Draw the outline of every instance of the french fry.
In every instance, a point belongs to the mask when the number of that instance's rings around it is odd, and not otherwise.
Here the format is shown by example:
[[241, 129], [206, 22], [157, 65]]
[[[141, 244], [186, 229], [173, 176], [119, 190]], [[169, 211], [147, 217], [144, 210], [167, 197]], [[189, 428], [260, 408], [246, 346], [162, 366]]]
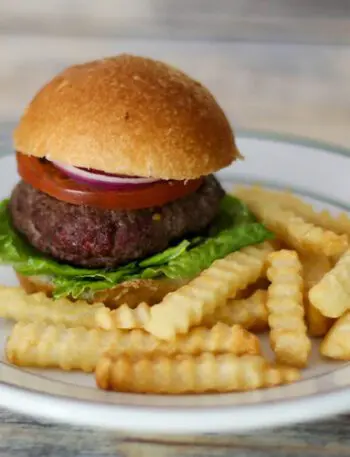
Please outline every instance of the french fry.
[[53, 300], [41, 292], [28, 295], [21, 287], [12, 287], [0, 286], [0, 317], [17, 321], [32, 322], [45, 322], [51, 324], [62, 324], [68, 327], [73, 327], [100, 328], [106, 330], [111, 330], [117, 328], [124, 329], [143, 328], [149, 318], [150, 312], [150, 307], [145, 303], [140, 303], [137, 307], [133, 309], [124, 304], [112, 311], [101, 303], [89, 304], [88, 302], [81, 300], [74, 302], [64, 298]]
[[329, 272], [332, 267], [330, 259], [328, 257], [321, 255], [299, 255], [300, 259], [302, 263], [303, 271], [304, 286], [305, 290], [309, 290], [321, 280], [325, 274]]
[[322, 337], [326, 335], [328, 331], [331, 327], [334, 321], [333, 319], [326, 317], [316, 308], [308, 301], [306, 308], [306, 319], [308, 328], [308, 332], [310, 336], [315, 337]]
[[267, 256], [273, 249], [270, 243], [266, 242], [258, 246], [250, 246], [229, 255], [223, 259], [217, 260], [206, 270], [188, 284], [174, 292], [167, 295], [161, 303], [152, 307], [150, 319], [144, 328], [160, 339], [171, 340], [178, 334], [187, 333], [190, 327], [200, 324], [204, 316], [213, 314], [216, 308], [224, 305], [228, 297], [233, 297], [237, 291], [245, 288], [263, 275]]
[[42, 323], [32, 323], [18, 322], [13, 328], [5, 348], [7, 358], [12, 363], [19, 366], [27, 366], [47, 368], [54, 368], [58, 367], [64, 370], [71, 370], [78, 369], [86, 372], [90, 372], [94, 370], [99, 356], [110, 347], [116, 337], [115, 332], [108, 332], [97, 329], [87, 329], [83, 327], [67, 328], [63, 325], [46, 325]]
[[346, 234], [350, 239], [350, 218], [344, 211], [336, 216], [331, 215], [329, 211], [323, 210], [319, 212], [315, 211], [312, 205], [302, 200], [302, 199], [288, 191], [275, 191], [256, 186], [250, 187], [238, 188], [236, 194], [244, 199], [244, 196], [259, 198], [263, 198], [267, 201], [273, 201], [285, 209], [289, 209], [302, 218], [313, 224], [341, 235]]
[[257, 185], [251, 186], [238, 186], [233, 189], [233, 194], [238, 198], [246, 202], [256, 201], [260, 201], [264, 200], [264, 202], [271, 203], [279, 206], [284, 209], [289, 209], [293, 210], [295, 208], [288, 205], [289, 201], [289, 197], [293, 198], [295, 196], [287, 191], [278, 191], [270, 189]]
[[320, 311], [325, 316], [333, 318], [339, 317], [350, 308], [350, 249], [339, 259], [334, 268], [324, 275], [320, 282], [312, 287], [309, 292], [309, 299], [312, 305]]
[[234, 190], [234, 194], [239, 198], [246, 201], [257, 200], [261, 201], [263, 200], [267, 203], [272, 203], [279, 206], [283, 209], [291, 210], [297, 215], [311, 222], [315, 223], [315, 225], [320, 225], [307, 218], [313, 206], [307, 203], [291, 192], [287, 190], [274, 190], [260, 186], [239, 186]]
[[218, 322], [222, 322], [228, 325], [232, 325], [237, 324], [242, 326], [243, 328], [257, 332], [265, 330], [268, 328], [268, 314], [266, 305], [267, 291], [263, 290], [258, 290], [248, 298], [235, 300], [236, 299], [229, 299], [225, 305], [216, 309], [213, 315], [205, 317], [202, 325], [210, 326], [214, 325]]
[[56, 300], [49, 298], [42, 292], [29, 295], [21, 288], [17, 287], [12, 287], [0, 286], [0, 317], [19, 321], [34, 322], [45, 322], [55, 324], [63, 324], [69, 327], [73, 327], [82, 326], [88, 328], [102, 328], [108, 330], [114, 327], [111, 316], [111, 311], [101, 303], [97, 303], [92, 305], [84, 301], [78, 301], [74, 303], [69, 300], [64, 298]]
[[322, 256], [311, 255], [307, 256], [302, 256], [301, 259], [303, 267], [304, 287], [304, 305], [306, 313], [306, 319], [309, 335], [315, 337], [322, 337], [327, 333], [333, 322], [333, 320], [322, 315], [319, 310], [312, 305], [309, 300], [308, 295], [309, 290], [320, 281], [323, 277], [331, 268], [331, 263], [328, 257]]
[[172, 358], [162, 356], [137, 360], [133, 360], [126, 356], [118, 358], [108, 355], [101, 358], [98, 362], [95, 375], [97, 384], [99, 388], [126, 392], [173, 394], [242, 391], [274, 386], [295, 381], [300, 377], [299, 371], [294, 368], [279, 366], [271, 366], [263, 357], [247, 355], [240, 357], [228, 354], [216, 355], [206, 353], [196, 357], [183, 355]]
[[260, 347], [258, 338], [238, 325], [230, 327], [220, 323], [211, 329], [200, 327], [193, 329], [186, 335], [179, 337], [171, 343], [164, 342], [138, 328], [130, 331], [122, 330], [106, 331], [97, 329], [75, 328], [68, 328], [61, 325], [55, 326], [38, 323], [23, 323], [19, 322], [14, 327], [6, 345], [6, 354], [9, 361], [14, 364], [22, 366], [43, 367], [59, 367], [65, 370], [74, 370], [93, 371], [100, 356], [108, 350], [114, 356], [125, 354], [132, 356], [144, 356], [155, 353], [171, 356], [179, 353], [196, 354], [203, 352], [231, 352], [237, 355], [260, 353]]
[[250, 208], [267, 227], [291, 247], [302, 252], [311, 252], [317, 254], [323, 254], [327, 256], [338, 256], [344, 253], [348, 246], [348, 239], [345, 234], [339, 235], [331, 231], [325, 230], [306, 221], [292, 211], [283, 209], [278, 204], [266, 201], [266, 199], [257, 199], [248, 197], [244, 199]]
[[278, 362], [299, 367], [305, 366], [311, 349], [311, 343], [307, 335], [304, 320], [303, 293], [302, 266], [295, 251], [282, 250], [277, 252], [270, 254], [268, 258], [269, 266], [267, 272], [267, 276], [271, 282], [268, 290], [267, 307], [269, 315], [268, 320], [270, 328], [270, 338], [271, 346], [276, 356]]
[[131, 308], [126, 304], [124, 304], [112, 311], [110, 315], [112, 320], [112, 324], [113, 328], [126, 329], [144, 328], [150, 317], [150, 306], [145, 303], [141, 303], [135, 308]]
[[333, 325], [323, 340], [320, 346], [320, 352], [323, 356], [334, 359], [345, 360], [350, 360], [350, 312], [348, 311], [337, 320]]

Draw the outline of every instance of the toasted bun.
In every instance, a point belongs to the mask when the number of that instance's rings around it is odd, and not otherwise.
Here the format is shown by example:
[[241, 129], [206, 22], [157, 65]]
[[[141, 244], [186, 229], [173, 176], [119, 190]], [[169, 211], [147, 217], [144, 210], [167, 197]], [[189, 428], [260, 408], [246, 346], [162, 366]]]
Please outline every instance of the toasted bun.
[[158, 61], [129, 55], [121, 55], [116, 57], [104, 59], [70, 67], [58, 75], [40, 90], [29, 105], [14, 133], [14, 147], [19, 152], [76, 166], [95, 169], [111, 173], [179, 180], [196, 178], [216, 171], [230, 164], [239, 155], [231, 128], [224, 113], [208, 90], [196, 81], [174, 68]]
[[[178, 281], [166, 279], [160, 280], [139, 280], [127, 281], [113, 288], [98, 292], [87, 298], [89, 302], [94, 303], [101, 302], [113, 309], [125, 303], [132, 308], [136, 307], [139, 303], [144, 302], [152, 305], [160, 302], [166, 294], [175, 290], [185, 284], [185, 281]], [[51, 283], [39, 277], [33, 276], [24, 276], [17, 273], [18, 280], [23, 289], [29, 294], [37, 292], [44, 292], [47, 296], [52, 296], [53, 288]]]

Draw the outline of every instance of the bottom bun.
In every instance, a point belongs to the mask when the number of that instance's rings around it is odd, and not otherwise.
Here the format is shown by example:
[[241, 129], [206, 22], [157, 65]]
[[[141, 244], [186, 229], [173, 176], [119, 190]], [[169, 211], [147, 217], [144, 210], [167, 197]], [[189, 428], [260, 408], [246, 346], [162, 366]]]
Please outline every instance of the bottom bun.
[[[101, 302], [110, 308], [113, 309], [125, 303], [130, 307], [134, 308], [141, 302], [145, 302], [151, 305], [158, 303], [163, 299], [165, 295], [177, 289], [188, 281], [165, 279], [154, 280], [149, 279], [145, 280], [134, 280], [124, 282], [112, 288], [96, 292], [91, 296], [85, 298], [92, 303]], [[26, 276], [16, 273], [21, 286], [28, 294], [39, 292], [43, 292], [47, 295], [51, 297], [54, 289], [52, 282], [46, 278], [37, 276]]]

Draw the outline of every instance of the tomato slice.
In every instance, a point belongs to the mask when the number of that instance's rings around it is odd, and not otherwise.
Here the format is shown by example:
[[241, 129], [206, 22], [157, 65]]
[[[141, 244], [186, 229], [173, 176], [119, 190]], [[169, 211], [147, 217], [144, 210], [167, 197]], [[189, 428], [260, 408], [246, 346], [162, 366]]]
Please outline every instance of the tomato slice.
[[28, 156], [17, 152], [17, 157], [18, 171], [23, 180], [31, 185], [35, 188], [59, 200], [76, 205], [87, 205], [105, 209], [123, 209], [127, 210], [147, 208], [156, 206], [160, 206], [185, 196], [197, 190], [202, 182], [202, 178], [194, 180], [182, 181], [160, 181], [141, 188], [130, 189], [123, 191], [118, 190], [108, 191], [97, 190], [76, 182], [65, 175], [51, 163], [48, 161], [31, 156]]

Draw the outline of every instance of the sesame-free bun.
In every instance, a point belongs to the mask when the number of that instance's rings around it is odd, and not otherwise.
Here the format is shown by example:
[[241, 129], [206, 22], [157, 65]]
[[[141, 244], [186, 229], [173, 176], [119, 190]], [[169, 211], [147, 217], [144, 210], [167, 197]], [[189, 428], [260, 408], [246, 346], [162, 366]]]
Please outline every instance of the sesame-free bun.
[[94, 169], [110, 173], [178, 180], [195, 178], [212, 173], [230, 164], [239, 155], [231, 128], [225, 114], [207, 89], [177, 69], [155, 60], [128, 55], [120, 55], [115, 57], [103, 59], [68, 68], [56, 76], [38, 92], [27, 108], [14, 133], [14, 145], [16, 150], [22, 153], [81, 167]]
[[[163, 299], [165, 295], [177, 289], [188, 281], [182, 280], [173, 280], [164, 278], [154, 280], [150, 279], [126, 281], [109, 289], [96, 292], [84, 298], [91, 303], [103, 303], [111, 309], [116, 308], [126, 303], [129, 307], [134, 308], [141, 302], [145, 302], [150, 305], [158, 303]], [[43, 292], [48, 296], [52, 296], [54, 287], [52, 283], [49, 279], [38, 276], [26, 276], [16, 273], [17, 277], [22, 288], [29, 294], [39, 292]]]

